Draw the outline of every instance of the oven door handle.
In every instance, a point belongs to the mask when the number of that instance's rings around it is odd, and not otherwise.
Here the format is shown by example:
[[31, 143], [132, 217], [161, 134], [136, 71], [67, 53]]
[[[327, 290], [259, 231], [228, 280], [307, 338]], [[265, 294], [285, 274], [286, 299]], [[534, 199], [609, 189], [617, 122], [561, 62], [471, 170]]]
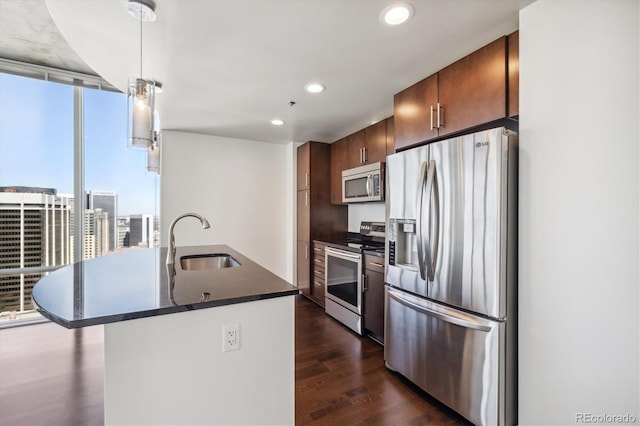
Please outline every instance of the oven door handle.
[[347, 252], [339, 250], [336, 250], [326, 246], [325, 251], [328, 255], [329, 254], [333, 255], [337, 257], [346, 258], [350, 258], [359, 260], [362, 256], [359, 254], [354, 254]]

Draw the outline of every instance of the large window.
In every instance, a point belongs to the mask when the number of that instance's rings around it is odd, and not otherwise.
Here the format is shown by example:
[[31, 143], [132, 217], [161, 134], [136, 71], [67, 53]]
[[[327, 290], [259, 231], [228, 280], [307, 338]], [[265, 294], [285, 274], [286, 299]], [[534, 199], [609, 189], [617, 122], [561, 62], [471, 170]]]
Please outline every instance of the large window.
[[[74, 75], [72, 79], [78, 86], [0, 72], [0, 197], [0, 326], [41, 318], [33, 309], [30, 290], [42, 276], [63, 265], [125, 250], [158, 245], [158, 176], [146, 171], [146, 152], [127, 149], [126, 136], [126, 95], [115, 91], [88, 88], [86, 82]], [[39, 74], [25, 66], [25, 75]]]

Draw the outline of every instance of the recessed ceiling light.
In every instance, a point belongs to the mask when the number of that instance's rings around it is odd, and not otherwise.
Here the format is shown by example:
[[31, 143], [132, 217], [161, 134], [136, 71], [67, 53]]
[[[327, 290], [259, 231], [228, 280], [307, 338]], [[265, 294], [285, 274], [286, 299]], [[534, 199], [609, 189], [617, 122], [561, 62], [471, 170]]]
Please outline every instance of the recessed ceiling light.
[[273, 119], [272, 121], [271, 119], [271, 124], [275, 126], [282, 126], [285, 122], [283, 120], [279, 119]]
[[317, 94], [322, 92], [326, 90], [326, 87], [319, 83], [313, 82], [308, 84], [304, 87], [306, 91], [313, 94]]
[[412, 18], [414, 14], [414, 10], [413, 6], [407, 3], [396, 3], [386, 7], [380, 14], [380, 21], [383, 25], [392, 27], [400, 25], [407, 22]]

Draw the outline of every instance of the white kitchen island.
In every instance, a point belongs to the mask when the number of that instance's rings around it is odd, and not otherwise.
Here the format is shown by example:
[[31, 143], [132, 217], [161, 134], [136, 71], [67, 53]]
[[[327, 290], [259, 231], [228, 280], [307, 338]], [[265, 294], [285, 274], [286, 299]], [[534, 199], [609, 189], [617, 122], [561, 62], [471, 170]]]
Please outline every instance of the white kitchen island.
[[[240, 266], [220, 269], [183, 270], [177, 260], [175, 274], [171, 279], [164, 264], [165, 249], [144, 249], [80, 262], [58, 270], [38, 283], [33, 292], [34, 301], [44, 316], [69, 329], [104, 323], [105, 353], [105, 424], [170, 424], [174, 425], [215, 424], [294, 424], [294, 299], [297, 289], [227, 246], [178, 247], [177, 259], [186, 254], [225, 252], [240, 262]], [[228, 326], [238, 326], [238, 349], [223, 352], [223, 329]]]

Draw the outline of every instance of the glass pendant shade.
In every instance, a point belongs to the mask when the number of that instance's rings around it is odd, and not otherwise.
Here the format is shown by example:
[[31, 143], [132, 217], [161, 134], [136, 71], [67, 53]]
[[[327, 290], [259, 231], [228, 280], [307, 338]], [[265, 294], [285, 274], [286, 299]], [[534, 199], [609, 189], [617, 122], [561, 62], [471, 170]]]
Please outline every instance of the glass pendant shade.
[[160, 174], [161, 161], [160, 152], [160, 133], [154, 131], [154, 140], [152, 144], [147, 148], [147, 170], [150, 172], [154, 172]]
[[153, 142], [155, 99], [155, 82], [139, 78], [130, 78], [128, 88], [128, 147], [149, 149]]

